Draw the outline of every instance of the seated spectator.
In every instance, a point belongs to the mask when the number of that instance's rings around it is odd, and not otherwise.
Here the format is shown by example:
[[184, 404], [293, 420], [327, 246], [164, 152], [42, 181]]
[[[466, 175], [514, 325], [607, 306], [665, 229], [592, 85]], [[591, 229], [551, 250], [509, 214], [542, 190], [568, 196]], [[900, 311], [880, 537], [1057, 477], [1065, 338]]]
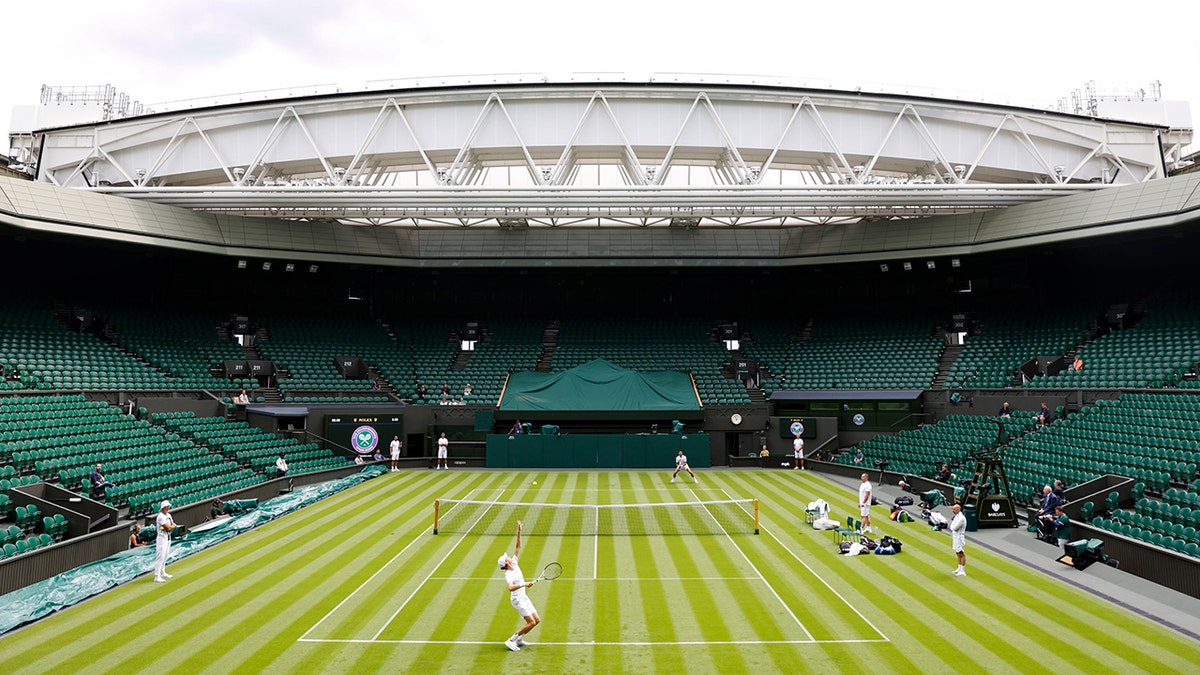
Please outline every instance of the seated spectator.
[[1043, 489], [1043, 495], [1040, 508], [1036, 515], [1034, 522], [1030, 524], [1029, 530], [1039, 532], [1039, 535], [1044, 538], [1050, 538], [1053, 534], [1053, 530], [1048, 528], [1047, 524], [1048, 520], [1053, 518], [1054, 510], [1061, 502], [1060, 498], [1054, 493], [1051, 485], [1045, 485]]
[[443, 399], [449, 398], [451, 394], [449, 388], [448, 383], [443, 383], [441, 390], [441, 395]]
[[217, 498], [213, 500], [210, 510], [210, 519], [216, 519], [222, 517], [227, 517], [229, 514], [225, 512], [224, 504], [220, 498]]
[[1072, 371], [1073, 370], [1079, 371], [1083, 370], [1084, 364], [1081, 358], [1077, 354], [1071, 366]]
[[946, 463], [943, 463], [940, 468], [935, 474], [934, 479], [941, 482], [949, 482], [953, 476], [952, 472]]
[[1009, 403], [1005, 401], [998, 412], [998, 416], [1005, 418], [1011, 417], [1013, 411], [1010, 407]]
[[414, 395], [414, 398], [421, 400], [425, 399], [427, 393], [427, 389], [425, 385], [420, 385]]
[[114, 487], [114, 484], [106, 479], [101, 472], [102, 464], [97, 464], [91, 473], [90, 480], [92, 484], [93, 494], [102, 498], [108, 488]]
[[510, 431], [510, 435], [517, 435], [523, 433], [522, 425], [519, 419], [514, 422], [514, 423]]
[[275, 463], [276, 473], [276, 477], [283, 477], [288, 472], [288, 467], [284, 455], [280, 453]]
[[854, 457], [852, 461], [856, 464], [863, 464], [865, 461], [865, 456], [861, 448], [858, 448]]
[[140, 537], [140, 529], [135, 523], [131, 529], [131, 533], [129, 539], [129, 548], [137, 548], [146, 545], [147, 542], [142, 541]]
[[472, 386], [468, 383], [464, 386], [463, 395], [464, 398], [471, 396], [473, 392]]
[[1039, 426], [1043, 426], [1049, 424], [1053, 421], [1053, 414], [1045, 402], [1043, 402], [1037, 416]]
[[760, 451], [759, 456], [760, 457], [769, 457], [769, 452], [767, 448], [766, 444], [763, 444]]

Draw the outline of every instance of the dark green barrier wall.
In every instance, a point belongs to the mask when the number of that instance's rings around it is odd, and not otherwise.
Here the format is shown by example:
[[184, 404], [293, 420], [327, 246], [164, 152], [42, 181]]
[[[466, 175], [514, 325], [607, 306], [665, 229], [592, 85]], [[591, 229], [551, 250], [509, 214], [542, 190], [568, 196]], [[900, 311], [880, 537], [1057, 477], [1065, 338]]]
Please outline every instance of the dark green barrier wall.
[[693, 468], [710, 467], [710, 442], [708, 434], [685, 434], [595, 435], [577, 434], [557, 436], [534, 434], [515, 435], [493, 434], [487, 436], [487, 466], [493, 468], [654, 468], [673, 469], [677, 452], [682, 449]]

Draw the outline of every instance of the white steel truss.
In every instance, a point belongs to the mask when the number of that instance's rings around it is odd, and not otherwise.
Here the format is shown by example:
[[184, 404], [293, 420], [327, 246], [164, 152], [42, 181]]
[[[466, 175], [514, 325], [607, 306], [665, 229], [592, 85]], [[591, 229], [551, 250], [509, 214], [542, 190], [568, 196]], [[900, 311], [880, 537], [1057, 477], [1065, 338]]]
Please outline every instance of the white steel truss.
[[710, 226], [822, 224], [978, 211], [1164, 177], [1165, 156], [1190, 139], [1168, 138], [1161, 127], [1054, 113], [930, 99], [799, 90], [774, 87], [673, 85], [590, 87], [546, 84], [489, 88], [417, 89], [244, 104], [41, 131], [38, 180], [207, 211], [291, 219], [321, 219], [368, 225], [530, 225], [564, 227], [587, 225]]

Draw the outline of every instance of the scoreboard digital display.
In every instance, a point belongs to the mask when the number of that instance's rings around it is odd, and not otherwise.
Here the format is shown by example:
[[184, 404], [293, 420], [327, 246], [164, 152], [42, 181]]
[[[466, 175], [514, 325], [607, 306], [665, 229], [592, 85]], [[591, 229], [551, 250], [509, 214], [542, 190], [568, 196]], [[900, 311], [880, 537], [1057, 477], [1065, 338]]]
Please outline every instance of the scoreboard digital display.
[[364, 457], [389, 455], [388, 446], [394, 436], [398, 436], [403, 442], [405, 436], [402, 417], [381, 415], [341, 415], [326, 417], [325, 435], [331, 442]]

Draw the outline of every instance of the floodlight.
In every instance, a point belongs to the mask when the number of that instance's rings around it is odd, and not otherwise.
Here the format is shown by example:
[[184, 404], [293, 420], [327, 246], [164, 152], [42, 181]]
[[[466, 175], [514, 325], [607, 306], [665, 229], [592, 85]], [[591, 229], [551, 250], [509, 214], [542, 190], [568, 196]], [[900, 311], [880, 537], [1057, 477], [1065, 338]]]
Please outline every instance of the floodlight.
[[293, 263], [287, 263], [285, 266], [285, 271], [288, 272], [294, 272], [295, 270], [295, 264]]
[[903, 263], [903, 267], [904, 271], [910, 271], [914, 268], [913, 267], [911, 262], [907, 261]]
[[262, 264], [262, 270], [264, 271], [268, 271], [272, 268], [272, 263], [269, 261], [264, 261]]
[[885, 263], [879, 264], [879, 268], [881, 272], [885, 273], [889, 271], [889, 265]]
[[238, 261], [237, 259], [237, 268], [240, 269], [246, 269], [247, 265], [247, 261], [243, 259], [239, 259]]
[[959, 268], [961, 267], [961, 263], [960, 259], [956, 258], [952, 258], [950, 262], [952, 268]]
[[931, 260], [930, 260], [925, 263], [927, 264], [926, 265], [927, 269], [932, 270], [936, 269], [936, 265], [935, 261]]
[[316, 273], [318, 270], [318, 265], [314, 264], [313, 264], [309, 266], [308, 271], [311, 273]]

